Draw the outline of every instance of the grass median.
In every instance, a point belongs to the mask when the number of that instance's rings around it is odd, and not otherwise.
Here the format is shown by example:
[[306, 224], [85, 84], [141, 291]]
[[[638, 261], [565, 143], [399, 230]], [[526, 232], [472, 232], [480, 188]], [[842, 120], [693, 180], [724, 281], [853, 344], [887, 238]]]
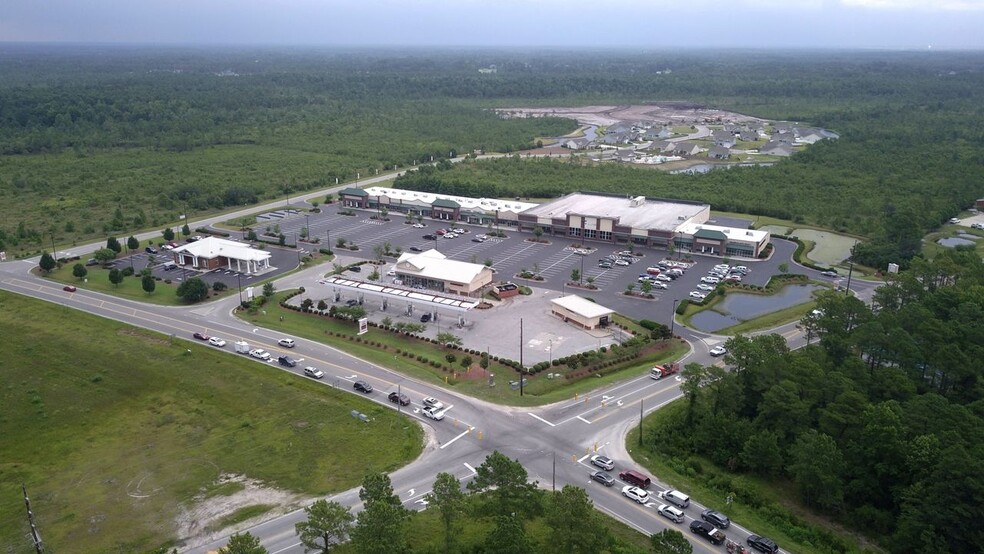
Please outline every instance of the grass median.
[[[34, 512], [49, 549], [74, 552], [145, 551], [162, 544], [179, 541], [177, 519], [204, 498], [236, 494], [242, 485], [218, 484], [220, 476], [239, 475], [299, 496], [323, 495], [357, 486], [367, 471], [392, 471], [418, 456], [422, 448], [422, 430], [390, 409], [293, 374], [207, 346], [169, 340], [166, 336], [35, 300], [0, 292], [0, 328], [4, 328], [3, 354], [0, 358], [0, 406], [0, 451], [5, 452], [0, 470], [0, 535], [6, 543], [28, 547], [21, 484], [26, 483]], [[353, 408], [370, 416], [370, 424], [350, 416]]]

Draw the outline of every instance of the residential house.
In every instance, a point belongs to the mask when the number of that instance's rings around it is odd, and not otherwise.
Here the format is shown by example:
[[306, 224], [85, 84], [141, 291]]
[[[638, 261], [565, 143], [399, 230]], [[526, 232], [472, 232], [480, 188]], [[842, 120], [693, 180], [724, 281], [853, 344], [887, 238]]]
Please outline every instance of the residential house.
[[602, 139], [602, 143], [607, 145], [611, 145], [628, 144], [630, 141], [628, 135], [624, 134], [610, 134], [606, 133]]
[[661, 153], [672, 152], [675, 144], [669, 141], [665, 140], [656, 141], [651, 144], [649, 148], [650, 150], [657, 151]]
[[759, 149], [759, 152], [763, 154], [778, 156], [790, 156], [793, 152], [792, 144], [780, 142], [774, 140], [767, 143]]
[[719, 159], [723, 160], [729, 158], [731, 153], [729, 148], [724, 147], [720, 146], [714, 146], [709, 148], [708, 153], [708, 157], [714, 159]]
[[657, 128], [654, 127], [647, 130], [644, 136], [645, 140], [659, 140], [666, 139], [672, 136], [672, 132], [669, 128], [665, 127]]
[[573, 150], [581, 150], [589, 148], [591, 142], [589, 139], [581, 137], [583, 138], [578, 138], [570, 139], [562, 143], [562, 147]]
[[632, 163], [636, 161], [636, 154], [633, 148], [624, 148], [620, 149], [616, 152], [616, 158], [620, 161], [624, 163]]
[[735, 140], [734, 135], [730, 132], [722, 130], [717, 130], [712, 133], [712, 138], [716, 146], [727, 148], [732, 148], [735, 144]]
[[632, 125], [628, 123], [624, 122], [619, 122], [605, 129], [605, 134], [624, 135], [632, 132]]
[[675, 144], [673, 151], [674, 154], [684, 156], [693, 156], [701, 152], [701, 148], [698, 144], [685, 141], [683, 141]]
[[738, 132], [736, 136], [739, 140], [748, 142], [755, 141], [759, 139], [759, 134], [757, 131], [750, 129], [745, 129]]

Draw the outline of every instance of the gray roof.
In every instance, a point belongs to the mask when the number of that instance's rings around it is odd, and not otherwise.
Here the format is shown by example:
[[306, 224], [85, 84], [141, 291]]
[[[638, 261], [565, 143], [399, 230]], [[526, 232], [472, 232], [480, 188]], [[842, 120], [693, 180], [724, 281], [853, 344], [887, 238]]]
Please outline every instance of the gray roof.
[[351, 196], [366, 197], [370, 195], [364, 190], [359, 188], [350, 187], [339, 191], [339, 195], [343, 195]]
[[719, 146], [709, 147], [708, 156], [714, 158], [725, 158], [730, 156], [730, 150], [727, 148]]
[[646, 198], [644, 203], [632, 207], [632, 198], [596, 194], [572, 193], [522, 212], [523, 215], [531, 215], [540, 217], [563, 218], [568, 214], [592, 217], [616, 218], [618, 225], [641, 229], [649, 229], [667, 231], [673, 231], [680, 225], [710, 207], [706, 204], [692, 203]]

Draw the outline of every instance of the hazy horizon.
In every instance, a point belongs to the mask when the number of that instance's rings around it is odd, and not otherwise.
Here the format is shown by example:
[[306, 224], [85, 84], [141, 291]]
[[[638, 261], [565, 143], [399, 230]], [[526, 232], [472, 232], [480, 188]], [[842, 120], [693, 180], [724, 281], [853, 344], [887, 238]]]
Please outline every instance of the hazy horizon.
[[113, 0], [53, 0], [40, 4], [33, 0], [7, 0], [0, 9], [0, 43], [126, 44], [155, 46], [193, 46], [410, 47], [589, 49], [745, 49], [928, 50], [933, 49], [984, 50], [984, 0], [730, 0], [690, 0], [687, 4], [662, 0], [623, 0], [617, 3], [598, 0], [497, 0], [420, 1], [386, 0], [285, 0], [277, 3], [264, 0], [205, 0], [186, 4], [165, 0], [124, 3]]

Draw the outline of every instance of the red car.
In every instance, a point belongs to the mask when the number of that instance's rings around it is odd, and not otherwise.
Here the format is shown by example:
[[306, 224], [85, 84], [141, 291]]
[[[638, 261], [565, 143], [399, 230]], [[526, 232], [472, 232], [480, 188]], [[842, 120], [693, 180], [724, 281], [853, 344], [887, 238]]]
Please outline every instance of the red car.
[[63, 290], [67, 292], [76, 292], [77, 288], [75, 286], [69, 285], [65, 285], [67, 286], [63, 287]]
[[207, 334], [200, 332], [195, 332], [193, 335], [194, 338], [205, 341], [209, 340], [210, 338]]

